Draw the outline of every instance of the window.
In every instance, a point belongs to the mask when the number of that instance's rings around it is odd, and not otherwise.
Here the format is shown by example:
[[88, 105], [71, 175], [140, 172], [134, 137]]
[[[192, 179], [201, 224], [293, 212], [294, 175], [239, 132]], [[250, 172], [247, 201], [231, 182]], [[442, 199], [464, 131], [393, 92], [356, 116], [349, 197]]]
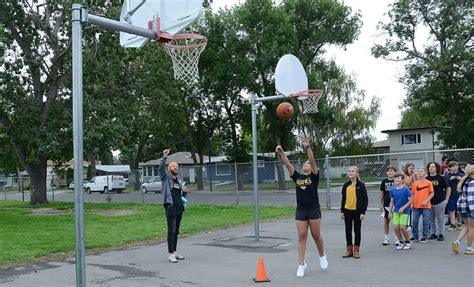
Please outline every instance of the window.
[[402, 145], [407, 144], [417, 144], [421, 143], [421, 134], [403, 134], [401, 137], [401, 141]]
[[231, 175], [231, 166], [229, 165], [216, 165], [216, 175], [218, 176]]

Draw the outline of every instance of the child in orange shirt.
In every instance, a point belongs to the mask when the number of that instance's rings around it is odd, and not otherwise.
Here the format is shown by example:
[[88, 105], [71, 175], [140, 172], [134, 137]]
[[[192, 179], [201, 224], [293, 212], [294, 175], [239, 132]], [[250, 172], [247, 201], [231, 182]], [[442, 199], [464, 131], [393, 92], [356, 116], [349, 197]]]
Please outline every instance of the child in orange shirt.
[[430, 201], [434, 194], [434, 189], [431, 181], [426, 179], [426, 171], [424, 167], [420, 167], [417, 171], [417, 180], [413, 184], [411, 188], [412, 190], [414, 200], [413, 203], [413, 227], [412, 232], [413, 238], [412, 236], [411, 240], [418, 240], [418, 225], [420, 216], [424, 217], [423, 218], [423, 231], [421, 240], [419, 242], [423, 243], [428, 241], [429, 234], [430, 214], [431, 205]]

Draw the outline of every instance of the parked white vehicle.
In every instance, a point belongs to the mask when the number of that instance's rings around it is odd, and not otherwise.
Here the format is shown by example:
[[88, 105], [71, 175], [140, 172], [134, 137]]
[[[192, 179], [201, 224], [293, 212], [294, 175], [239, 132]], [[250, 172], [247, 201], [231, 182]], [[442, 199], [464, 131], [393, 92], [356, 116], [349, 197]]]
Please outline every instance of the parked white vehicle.
[[145, 193], [151, 192], [160, 193], [162, 189], [162, 184], [161, 180], [159, 176], [155, 176], [146, 180], [141, 186], [142, 192]]
[[107, 176], [97, 176], [92, 178], [89, 183], [84, 183], [84, 187], [85, 191], [89, 194], [92, 192], [108, 193], [110, 191], [116, 191], [120, 193], [124, 190], [126, 185], [124, 177], [120, 175], [109, 175]]
[[[69, 186], [69, 189], [74, 190], [74, 181], [72, 181]], [[83, 180], [83, 187], [85, 191], [85, 185], [90, 182], [86, 180]]]

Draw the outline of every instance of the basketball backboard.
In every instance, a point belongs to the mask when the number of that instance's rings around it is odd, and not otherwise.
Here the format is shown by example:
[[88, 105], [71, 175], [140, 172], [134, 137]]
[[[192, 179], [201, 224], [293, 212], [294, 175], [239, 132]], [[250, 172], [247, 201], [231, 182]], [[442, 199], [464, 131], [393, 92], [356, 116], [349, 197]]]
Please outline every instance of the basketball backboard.
[[[178, 33], [199, 18], [203, 7], [202, 0], [124, 0], [120, 17], [120, 22], [130, 24], [144, 28], [148, 28], [148, 22], [154, 20], [157, 16], [160, 17], [160, 23], [161, 31], [173, 35]], [[122, 47], [137, 48], [142, 46], [150, 40], [140, 36], [129, 34], [124, 32], [120, 32], [120, 43]]]
[[275, 86], [277, 93], [281, 94], [288, 97], [293, 94], [308, 90], [308, 82], [307, 78], [306, 73], [301, 63], [298, 58], [291, 54], [286, 54], [280, 58], [276, 67], [275, 72]]

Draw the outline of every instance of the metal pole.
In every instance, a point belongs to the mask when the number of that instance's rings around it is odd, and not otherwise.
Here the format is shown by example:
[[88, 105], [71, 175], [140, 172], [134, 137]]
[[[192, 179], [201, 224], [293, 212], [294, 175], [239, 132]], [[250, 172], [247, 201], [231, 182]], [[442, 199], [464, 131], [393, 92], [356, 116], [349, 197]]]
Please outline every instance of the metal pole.
[[209, 166], [208, 171], [209, 175], [210, 187], [210, 191], [213, 191], [212, 184], [212, 173], [210, 169], [211, 169], [211, 137], [210, 133], [209, 132], [208, 143], [208, 160]]
[[237, 168], [237, 164], [235, 161], [234, 166], [234, 172], [236, 180], [235, 190], [236, 192], [236, 205], [239, 205], [238, 189], [237, 178], [238, 169]]
[[74, 173], [75, 213], [76, 235], [76, 286], [81, 287], [86, 285], [85, 262], [84, 224], [84, 215], [83, 210], [84, 206], [83, 183], [83, 82], [82, 59], [82, 22], [86, 12], [85, 8], [80, 4], [72, 4], [72, 62], [73, 84], [73, 131], [74, 153]]
[[330, 182], [330, 164], [329, 155], [326, 155], [326, 190], [327, 194], [326, 199], [326, 207], [329, 211], [331, 207], [331, 201]]
[[259, 212], [258, 189], [258, 181], [257, 158], [257, 134], [256, 113], [257, 107], [255, 102], [256, 96], [252, 96], [252, 102], [251, 106], [252, 114], [252, 140], [253, 158], [252, 162], [253, 168], [253, 175], [254, 195], [255, 217], [255, 240], [259, 242]]
[[7, 196], [6, 183], [6, 177], [3, 185], [4, 192], [4, 196], [5, 202], [7, 200]]
[[54, 190], [55, 186], [54, 179], [54, 173], [52, 176], [52, 200], [54, 203]]

